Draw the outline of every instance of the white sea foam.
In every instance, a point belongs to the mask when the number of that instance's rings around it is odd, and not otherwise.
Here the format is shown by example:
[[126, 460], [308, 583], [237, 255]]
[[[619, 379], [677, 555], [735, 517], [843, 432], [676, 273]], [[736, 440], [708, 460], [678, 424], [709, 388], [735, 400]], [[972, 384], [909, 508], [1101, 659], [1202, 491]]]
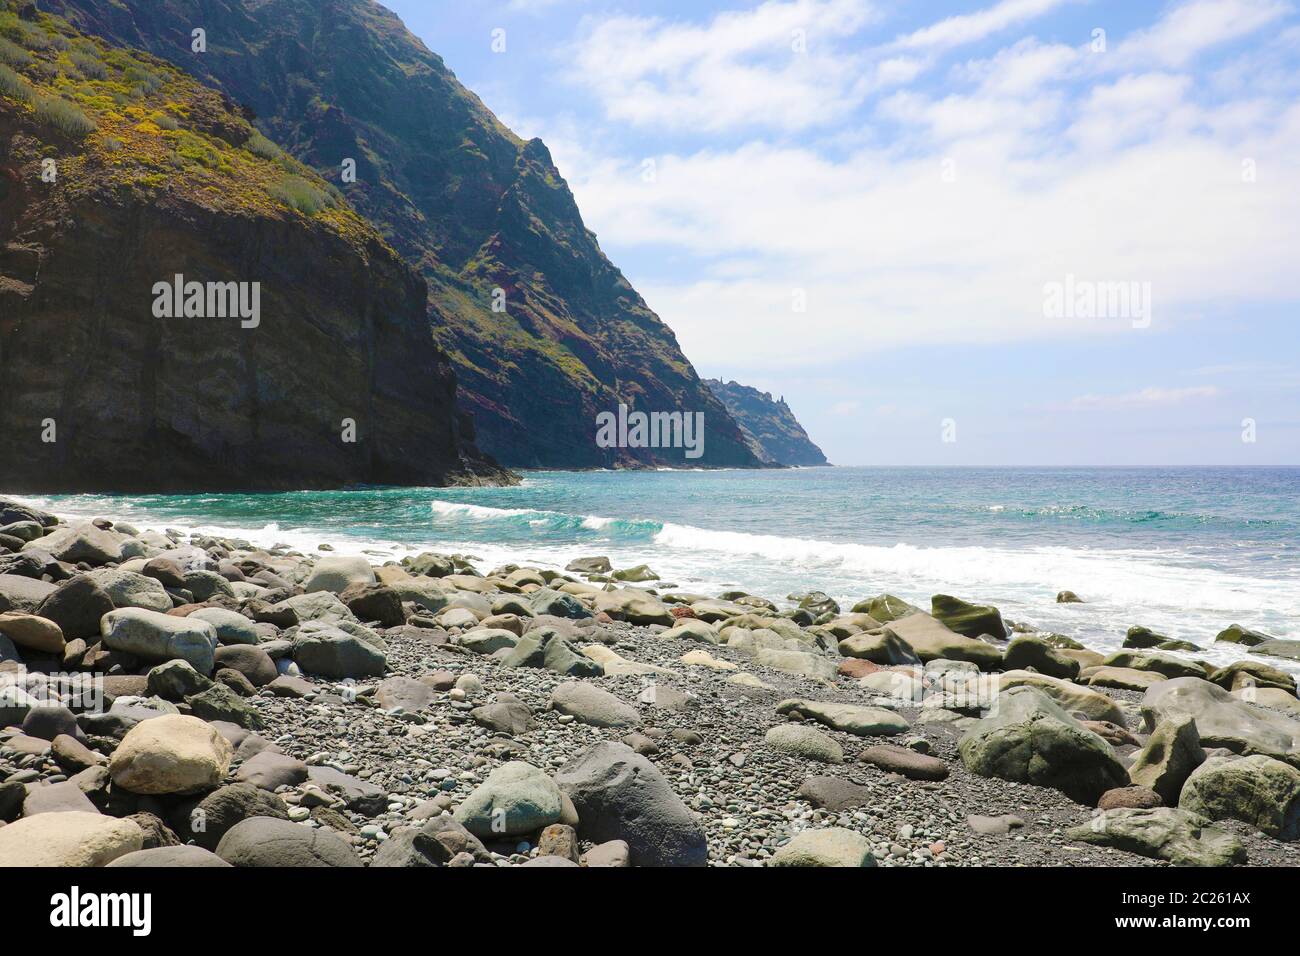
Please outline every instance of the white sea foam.
[[[1144, 624], [1175, 638], [1191, 640], [1206, 649], [1193, 656], [1222, 663], [1244, 655], [1242, 647], [1212, 643], [1215, 633], [1234, 621], [1281, 637], [1300, 637], [1300, 589], [1283, 581], [1208, 567], [1188, 555], [1172, 552], [1051, 547], [1017, 548], [854, 544], [816, 539], [712, 530], [686, 525], [440, 501], [431, 502], [426, 536], [401, 528], [404, 541], [310, 526], [285, 528], [275, 521], [252, 528], [150, 516], [146, 508], [128, 512], [125, 501], [88, 497], [82, 501], [62, 499], [52, 511], [76, 510], [70, 517], [113, 513], [143, 527], [173, 527], [185, 532], [245, 539], [262, 548], [282, 543], [307, 554], [328, 543], [336, 553], [399, 556], [420, 550], [469, 553], [481, 560], [483, 570], [509, 562], [560, 568], [575, 557], [606, 553], [617, 567], [647, 562], [676, 587], [708, 593], [736, 586], [780, 600], [793, 591], [823, 589], [846, 608], [864, 596], [888, 591], [927, 608], [930, 594], [949, 593], [998, 605], [1008, 619], [1071, 635], [1099, 651], [1119, 648], [1128, 625]], [[1086, 604], [1056, 605], [1054, 595], [1063, 588], [1082, 594]], [[51, 499], [27, 497], [32, 506], [49, 508]], [[555, 532], [574, 532], [572, 541]], [[1299, 666], [1270, 660], [1290, 670]]]

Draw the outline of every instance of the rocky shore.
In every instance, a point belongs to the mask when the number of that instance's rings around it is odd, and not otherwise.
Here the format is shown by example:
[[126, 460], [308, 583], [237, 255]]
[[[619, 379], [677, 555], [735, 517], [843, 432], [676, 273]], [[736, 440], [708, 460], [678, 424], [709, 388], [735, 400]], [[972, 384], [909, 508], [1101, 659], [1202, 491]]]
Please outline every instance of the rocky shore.
[[1104, 657], [1059, 634], [1030, 633], [989, 606], [936, 594], [928, 611], [880, 594], [843, 609], [825, 595], [683, 594], [646, 566], [615, 570], [600, 556], [564, 568], [478, 567], [474, 556], [421, 553], [398, 561], [273, 547], [104, 520], [70, 524], [22, 504], [0, 501], [0, 866], [888, 866], [1298, 865], [1300, 855], [1300, 706], [1293, 677], [1268, 662], [1300, 647], [1233, 625], [1217, 636], [1264, 655], [1216, 668], [1136, 623], [1119, 652]]

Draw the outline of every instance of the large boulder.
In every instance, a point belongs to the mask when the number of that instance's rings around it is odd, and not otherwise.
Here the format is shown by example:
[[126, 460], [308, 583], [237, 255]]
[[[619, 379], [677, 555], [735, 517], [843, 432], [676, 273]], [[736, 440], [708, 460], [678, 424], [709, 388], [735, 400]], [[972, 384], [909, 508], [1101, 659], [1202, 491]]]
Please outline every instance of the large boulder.
[[1263, 754], [1300, 767], [1300, 722], [1276, 712], [1244, 701], [1208, 681], [1190, 677], [1161, 681], [1146, 690], [1142, 703], [1142, 715], [1148, 730], [1152, 730], [1163, 721], [1190, 716], [1195, 720], [1202, 746], [1221, 747], [1242, 755]]
[[839, 743], [829, 736], [808, 725], [793, 723], [785, 723], [770, 728], [765, 735], [765, 741], [767, 745], [781, 752], [805, 759], [835, 764], [843, 763], [843, 751]]
[[251, 783], [241, 782], [219, 787], [196, 804], [188, 807], [173, 820], [173, 825], [182, 836], [211, 851], [216, 849], [223, 836], [239, 822], [252, 817], [273, 817], [288, 821], [288, 807], [280, 797]]
[[194, 845], [177, 845], [175, 846], [161, 846], [128, 853], [113, 860], [107, 866], [117, 868], [228, 868], [231, 865], [210, 851]]
[[1067, 680], [1077, 677], [1080, 669], [1079, 662], [1066, 656], [1039, 637], [1032, 635], [1022, 635], [1011, 640], [1004, 652], [1004, 666], [1011, 670], [1031, 668], [1044, 675]]
[[613, 569], [608, 557], [602, 556], [594, 557], [580, 558], [571, 561], [565, 566], [566, 571], [584, 574], [607, 574]]
[[27, 543], [22, 550], [39, 550], [47, 553], [59, 560], [71, 564], [85, 563], [95, 566], [122, 562], [126, 557], [134, 555], [135, 551], [128, 547], [126, 537], [109, 530], [100, 529], [90, 522], [64, 525], [56, 528], [48, 534]]
[[834, 681], [838, 670], [835, 661], [816, 653], [768, 648], [759, 648], [754, 657], [756, 664], [798, 676]]
[[322, 591], [309, 594], [294, 595], [268, 608], [266, 613], [281, 618], [291, 615], [300, 623], [305, 624], [315, 622], [336, 624], [342, 622], [356, 620], [355, 616], [347, 606], [332, 592]]
[[910, 665], [919, 663], [920, 659], [912, 648], [891, 630], [883, 626], [865, 632], [854, 634], [840, 641], [838, 647], [842, 656], [866, 660], [881, 665]]
[[53, 621], [60, 626], [66, 640], [87, 639], [99, 639], [101, 618], [115, 609], [111, 597], [97, 585], [89, 574], [81, 574], [67, 580], [43, 600], [37, 612], [40, 616]]
[[788, 715], [794, 714], [809, 717], [833, 729], [861, 736], [892, 736], [910, 731], [910, 723], [895, 711], [884, 708], [798, 699], [787, 699], [777, 705], [777, 714]]
[[146, 676], [146, 694], [175, 702], [184, 700], [186, 697], [200, 693], [212, 686], [212, 682], [207, 676], [200, 674], [186, 661], [178, 659], [162, 663], [152, 668]]
[[543, 586], [529, 595], [529, 608], [533, 614], [569, 619], [581, 619], [590, 618], [592, 614], [575, 596]]
[[37, 814], [0, 827], [0, 868], [19, 867], [92, 867], [103, 866], [124, 855], [142, 849], [144, 832], [134, 821], [83, 811], [68, 811]]
[[108, 612], [101, 621], [101, 634], [104, 645], [111, 649], [127, 652], [149, 661], [186, 660], [201, 674], [210, 674], [213, 668], [217, 636], [215, 629], [205, 622], [138, 608], [125, 608]]
[[1078, 801], [1094, 806], [1102, 792], [1129, 784], [1128, 775], [1109, 744], [1076, 721], [1038, 689], [1021, 687], [1001, 693], [995, 712], [973, 724], [960, 740], [959, 750], [964, 766], [976, 774], [1055, 788]]
[[1180, 808], [1212, 820], [1234, 819], [1243, 821], [1271, 836], [1288, 841], [1300, 838], [1300, 769], [1262, 754], [1233, 759], [1217, 758], [1206, 761], [1187, 778], [1177, 804]]
[[1208, 672], [1204, 666], [1169, 653], [1152, 650], [1122, 650], [1105, 657], [1102, 666], [1123, 668], [1157, 673], [1171, 679], [1188, 677], [1205, 678]]
[[276, 679], [279, 675], [275, 662], [265, 650], [258, 646], [243, 644], [222, 645], [215, 649], [214, 666], [220, 668], [231, 668], [244, 675], [254, 687], [262, 687]]
[[1300, 641], [1292, 640], [1270, 639], [1255, 645], [1250, 649], [1252, 653], [1295, 661], [1300, 661]]
[[215, 851], [216, 855], [236, 867], [361, 867], [361, 862], [354, 851], [338, 834], [327, 828], [314, 829], [304, 825], [275, 818], [259, 816], [246, 819], [237, 824], [223, 836]]
[[134, 607], [164, 613], [172, 609], [173, 604], [162, 583], [151, 577], [117, 568], [104, 568], [90, 572], [90, 577], [110, 598], [116, 608]]
[[214, 788], [219, 785], [229, 767], [232, 757], [232, 747], [219, 731], [199, 718], [180, 714], [167, 714], [139, 722], [128, 731], [110, 758], [108, 769], [114, 784], [134, 793], [153, 795], [193, 793]]
[[952, 596], [940, 594], [933, 596], [931, 614], [950, 630], [970, 638], [977, 638], [985, 635], [998, 639], [1007, 637], [1007, 629], [997, 607], [973, 604]]
[[368, 561], [362, 557], [329, 556], [318, 560], [303, 585], [304, 591], [308, 593], [326, 591], [340, 595], [351, 587], [376, 584], [376, 577]]
[[560, 713], [572, 716], [580, 722], [599, 727], [632, 727], [640, 724], [640, 715], [636, 708], [609, 692], [579, 680], [559, 684], [552, 692], [549, 706]]
[[519, 641], [519, 636], [510, 631], [503, 628], [485, 627], [477, 627], [465, 632], [456, 639], [456, 643], [468, 650], [478, 654], [492, 654], [503, 648], [514, 648]]
[[430, 819], [419, 826], [402, 827], [393, 832], [377, 851], [371, 861], [371, 867], [389, 868], [396, 867], [413, 867], [424, 868], [445, 866], [460, 853], [467, 853], [478, 862], [490, 863], [491, 857], [479, 839], [450, 817], [442, 816]]
[[555, 780], [572, 801], [579, 818], [579, 830], [583, 837], [597, 843], [618, 840], [627, 842], [633, 866], [703, 866], [708, 862], [708, 843], [702, 826], [653, 763], [624, 744], [606, 741], [595, 745], [560, 768]]
[[280, 786], [294, 787], [306, 781], [309, 776], [309, 768], [305, 762], [271, 748], [266, 748], [244, 760], [236, 774], [236, 782], [249, 783], [261, 789], [274, 792]]
[[875, 862], [870, 841], [859, 833], [843, 828], [831, 827], [803, 830], [777, 850], [767, 865], [775, 867], [827, 867], [850, 868], [875, 867]]
[[0, 634], [6, 637], [16, 645], [42, 654], [62, 655], [65, 645], [64, 635], [57, 623], [45, 618], [23, 612], [10, 612], [0, 613]]
[[483, 839], [528, 835], [560, 820], [564, 803], [557, 782], [541, 770], [527, 763], [513, 761], [498, 767], [455, 810], [454, 819], [470, 832]]
[[234, 724], [249, 730], [258, 730], [263, 728], [264, 722], [259, 711], [226, 684], [218, 682], [192, 695], [186, 696], [185, 701], [193, 715], [207, 722], [219, 721]]
[[1246, 850], [1235, 837], [1206, 825], [1205, 818], [1178, 809], [1162, 807], [1149, 809], [1133, 808], [1118, 808], [1101, 811], [1091, 821], [1066, 831], [1069, 839], [1084, 843], [1112, 847], [1127, 852], [1167, 861], [1175, 865], [1203, 867], [1228, 866], [1246, 861]]
[[921, 661], [942, 660], [964, 661], [975, 664], [982, 670], [996, 670], [1002, 666], [1002, 652], [995, 646], [987, 642], [962, 635], [953, 631], [930, 614], [916, 613], [896, 620], [884, 626], [884, 630], [890, 632], [912, 649]]
[[305, 671], [334, 679], [362, 678], [381, 675], [385, 672], [387, 664], [385, 651], [360, 637], [335, 626], [317, 621], [300, 627], [293, 640], [292, 652], [294, 661]]
[[542, 627], [526, 633], [500, 661], [503, 666], [514, 668], [520, 667], [541, 668], [572, 677], [589, 677], [600, 676], [603, 672], [601, 665], [581, 654], [557, 631], [548, 627]]
[[224, 645], [255, 645], [260, 642], [259, 633], [253, 621], [238, 612], [224, 608], [212, 607], [203, 607], [191, 612], [187, 617], [192, 620], [202, 621], [212, 625], [216, 632], [219, 644]]
[[407, 713], [414, 713], [428, 706], [437, 695], [430, 683], [403, 675], [394, 675], [381, 682], [376, 689], [375, 699], [381, 708], [387, 710], [400, 710]]
[[865, 613], [878, 622], [884, 624], [915, 613], [922, 613], [920, 608], [890, 594], [883, 594], [857, 603], [852, 608], [852, 613]]
[[56, 586], [45, 581], [22, 575], [0, 573], [0, 612], [14, 611], [28, 613], [37, 613], [44, 601], [57, 590]]
[[636, 589], [621, 589], [613, 591], [601, 591], [594, 596], [594, 611], [603, 612], [616, 619], [642, 625], [660, 624], [671, 627], [675, 621], [668, 607], [654, 596]]
[[1108, 722], [1123, 726], [1125, 722], [1124, 712], [1113, 699], [1106, 695], [1071, 682], [1032, 672], [1015, 670], [999, 675], [998, 679], [1000, 692], [1019, 686], [1028, 686], [1036, 688], [1053, 700], [1070, 715], [1079, 715], [1082, 719]]
[[418, 577], [414, 578], [388, 581], [387, 586], [393, 590], [403, 602], [410, 602], [431, 613], [438, 613], [448, 607], [455, 592], [435, 577]]
[[1189, 716], [1175, 716], [1158, 724], [1143, 747], [1135, 754], [1129, 768], [1129, 775], [1133, 784], [1148, 788], [1158, 794], [1167, 806], [1177, 806], [1184, 782], [1205, 759], [1205, 755], [1195, 720]]
[[1269, 635], [1234, 623], [1216, 635], [1215, 641], [1220, 642], [1236, 643], [1245, 646], [1254, 646], [1274, 639]]

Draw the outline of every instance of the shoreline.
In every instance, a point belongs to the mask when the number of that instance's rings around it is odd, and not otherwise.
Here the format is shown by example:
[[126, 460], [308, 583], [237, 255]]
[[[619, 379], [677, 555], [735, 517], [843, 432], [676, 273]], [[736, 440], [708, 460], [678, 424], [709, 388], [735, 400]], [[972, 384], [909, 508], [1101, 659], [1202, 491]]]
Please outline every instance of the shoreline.
[[[655, 807], [677, 839], [670, 865], [774, 865], [812, 858], [879, 866], [1147, 865], [1172, 859], [1156, 828], [1189, 829], [1188, 810], [1149, 810], [1150, 792], [1129, 791], [1128, 769], [1175, 714], [1159, 702], [1159, 685], [1193, 681], [1213, 707], [1256, 707], [1241, 696], [1243, 673], [1260, 677], [1272, 720], [1300, 729], [1293, 679], [1254, 667], [1200, 669], [1143, 642], [1116, 661], [1048, 635], [1009, 632], [996, 609], [955, 601], [924, 611], [885, 594], [846, 609], [815, 593], [795, 612], [746, 593], [672, 595], [653, 578], [613, 583], [602, 560], [569, 570], [477, 567], [455, 556], [408, 554], [401, 561], [250, 547], [251, 542], [151, 530], [119, 522], [80, 526], [35, 513], [30, 543], [0, 559], [11, 568], [36, 554], [46, 574], [0, 581], [0, 598], [20, 617], [24, 638], [1, 671], [102, 673], [107, 712], [77, 715], [72, 747], [30, 733], [59, 708], [31, 707], [0, 745], [0, 795], [95, 812], [108, 824], [143, 812], [140, 849], [158, 859], [189, 851], [160, 850], [171, 839], [232, 857], [234, 845], [193, 833], [186, 817], [200, 799], [212, 806], [241, 795], [246, 832], [267, 827], [261, 809], [364, 865], [427, 865], [414, 834], [437, 832], [461, 850], [436, 863], [562, 866], [551, 858], [650, 865], [657, 843], [637, 828], [638, 811], [610, 820], [609, 799], [584, 790], [584, 766], [635, 766], [652, 781]], [[199, 785], [132, 781], [119, 754], [161, 713], [209, 728], [208, 775]], [[970, 739], [1026, 705], [1073, 741], [1071, 757], [1048, 773], [987, 762]], [[1262, 834], [1236, 809], [1210, 828], [1255, 865], [1300, 865], [1300, 847]], [[558, 795], [557, 811], [491, 829], [492, 807], [515, 807], [520, 786]], [[94, 629], [51, 596], [88, 577], [110, 601]], [[30, 647], [43, 607], [69, 625], [61, 654]], [[0, 830], [0, 861], [26, 827], [26, 809]], [[176, 629], [214, 644], [208, 651], [167, 641]], [[1210, 721], [1203, 753], [1230, 756]], [[1134, 837], [1120, 826], [1146, 828], [1146, 856], [1131, 852]], [[525, 782], [502, 780], [502, 766], [528, 763]], [[1291, 684], [1287, 711], [1268, 681]], [[1100, 819], [1106, 846], [1081, 836]]]

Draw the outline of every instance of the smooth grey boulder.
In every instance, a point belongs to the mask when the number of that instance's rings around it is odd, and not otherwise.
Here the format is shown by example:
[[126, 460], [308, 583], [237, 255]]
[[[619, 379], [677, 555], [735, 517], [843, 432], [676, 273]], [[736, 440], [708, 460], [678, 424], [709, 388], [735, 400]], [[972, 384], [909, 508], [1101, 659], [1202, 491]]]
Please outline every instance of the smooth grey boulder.
[[110, 867], [127, 868], [228, 868], [232, 865], [210, 851], [198, 846], [188, 845], [165, 846], [135, 851], [119, 857], [106, 865]]
[[172, 609], [173, 604], [162, 583], [151, 577], [117, 568], [103, 568], [90, 572], [89, 576], [108, 595], [116, 608], [134, 607], [164, 613]]
[[1242, 844], [1233, 836], [1209, 826], [1203, 817], [1178, 809], [1162, 807], [1149, 809], [1119, 808], [1102, 811], [1088, 822], [1067, 831], [1066, 836], [1073, 841], [1116, 848], [1129, 853], [1165, 860], [1175, 865], [1204, 867], [1225, 866], [1246, 862], [1246, 851]]
[[40, 616], [53, 621], [59, 625], [66, 640], [85, 639], [92, 642], [99, 637], [102, 617], [115, 609], [111, 597], [97, 585], [89, 574], [80, 574], [64, 582], [44, 599], [37, 612]]
[[237, 612], [225, 608], [203, 607], [188, 614], [188, 619], [204, 621], [212, 625], [217, 633], [219, 643], [223, 645], [258, 645], [259, 637], [257, 627], [252, 620]]
[[16, 574], [0, 574], [0, 612], [15, 611], [35, 614], [44, 601], [57, 590], [56, 586], [41, 580]]
[[587, 677], [603, 675], [603, 667], [578, 652], [555, 629], [543, 627], [529, 632], [510, 649], [501, 660], [502, 666], [542, 668], [573, 677]]
[[640, 715], [636, 708], [609, 692], [582, 681], [569, 681], [554, 687], [548, 706], [562, 714], [567, 714], [584, 723], [599, 727], [627, 727], [640, 725]]
[[628, 845], [633, 866], [705, 866], [708, 859], [708, 843], [703, 827], [660, 772], [650, 761], [624, 744], [608, 741], [596, 744], [561, 768], [554, 779], [571, 799], [579, 817], [578, 828], [583, 837], [597, 843], [623, 839]]
[[1155, 729], [1143, 747], [1136, 753], [1129, 767], [1129, 775], [1133, 784], [1148, 788], [1157, 793], [1167, 806], [1176, 806], [1185, 780], [1204, 762], [1205, 757], [1196, 723], [1191, 717], [1181, 716], [1162, 721]]
[[995, 712], [975, 723], [960, 739], [959, 750], [964, 766], [975, 774], [1056, 788], [1078, 802], [1094, 805], [1103, 792], [1128, 785], [1128, 774], [1110, 746], [1102, 738], [1084, 727], [1039, 690], [1026, 686], [1001, 692]]
[[296, 786], [309, 778], [309, 769], [306, 763], [291, 756], [271, 749], [264, 749], [242, 762], [235, 776], [236, 781], [253, 784], [263, 790], [274, 791], [281, 786]]
[[147, 660], [163, 661], [177, 659], [188, 661], [199, 674], [208, 675], [212, 672], [217, 638], [215, 629], [208, 623], [137, 608], [125, 608], [108, 612], [101, 621], [101, 636], [106, 647], [130, 653]]
[[1142, 703], [1142, 715], [1148, 730], [1152, 730], [1161, 722], [1176, 718], [1194, 718], [1202, 746], [1222, 747], [1239, 754], [1263, 754], [1300, 767], [1300, 722], [1276, 712], [1247, 702], [1210, 682], [1191, 676], [1158, 682], [1146, 690]]
[[476, 836], [487, 839], [531, 834], [561, 819], [563, 802], [560, 791], [555, 781], [543, 771], [527, 763], [515, 761], [498, 766], [455, 810], [454, 819]]
[[261, 647], [245, 644], [219, 645], [214, 651], [214, 667], [231, 668], [243, 674], [254, 687], [262, 687], [276, 679], [278, 673], [275, 663]]
[[304, 825], [271, 817], [258, 816], [246, 819], [237, 824], [223, 836], [215, 851], [220, 858], [237, 867], [361, 867], [361, 861], [349, 845], [333, 831], [324, 828], [314, 829]]
[[68, 564], [86, 563], [95, 566], [121, 562], [134, 554], [135, 549], [127, 546], [127, 538], [112, 531], [101, 529], [88, 522], [64, 525], [57, 527], [47, 535], [27, 543], [22, 550], [39, 549]]
[[355, 635], [349, 633], [336, 626], [315, 622], [310, 625], [302, 625], [293, 641], [293, 659], [304, 671], [336, 679], [358, 678], [383, 675], [386, 668], [386, 656], [383, 650]]
[[376, 584], [376, 575], [366, 559], [359, 557], [331, 556], [318, 560], [303, 585], [304, 590], [307, 594], [323, 591], [339, 594], [356, 585], [366, 586]]
[[1212, 820], [1235, 819], [1248, 823], [1264, 833], [1287, 842], [1300, 838], [1300, 769], [1262, 754], [1233, 759], [1217, 758], [1206, 761], [1192, 773], [1183, 786], [1178, 804], [1180, 808]]

